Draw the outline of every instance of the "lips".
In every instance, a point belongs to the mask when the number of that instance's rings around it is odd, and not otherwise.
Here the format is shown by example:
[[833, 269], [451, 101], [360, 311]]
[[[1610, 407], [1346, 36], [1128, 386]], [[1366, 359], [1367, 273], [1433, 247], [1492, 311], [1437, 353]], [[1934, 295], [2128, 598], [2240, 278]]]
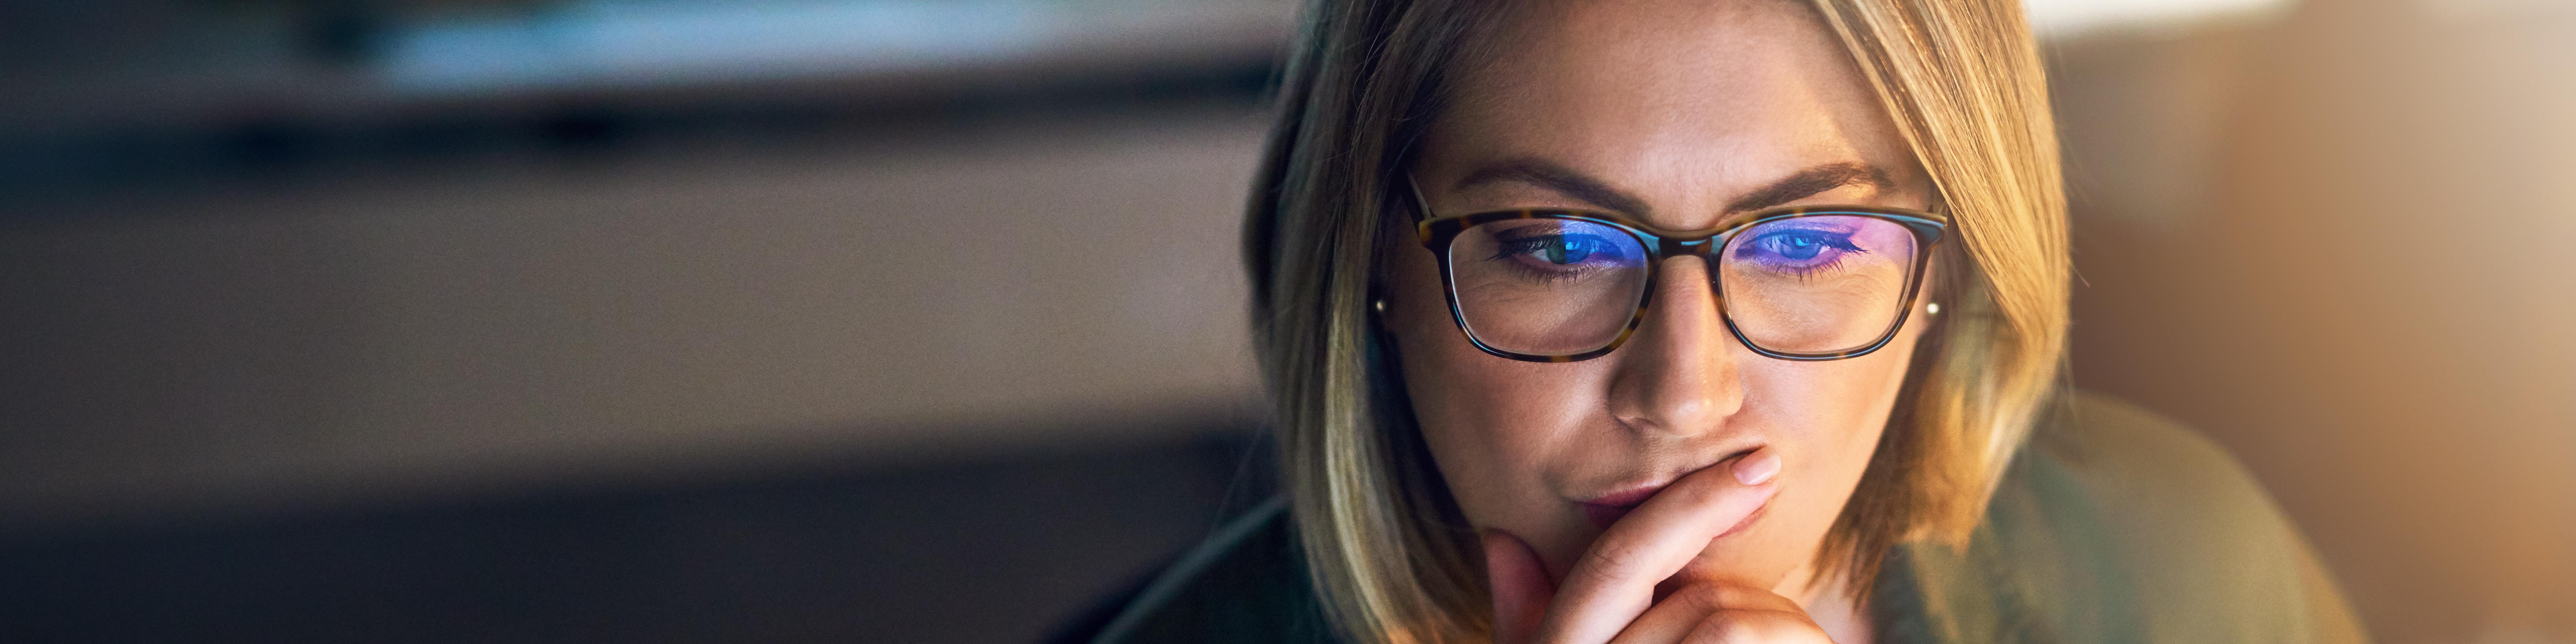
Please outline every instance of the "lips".
[[1663, 485], [1652, 485], [1619, 492], [1584, 501], [1578, 503], [1587, 518], [1599, 529], [1605, 529], [1661, 490]]
[[[1604, 530], [1663, 489], [1663, 485], [1652, 485], [1606, 495], [1577, 503], [1587, 518], [1597, 529]], [[1770, 502], [1766, 500], [1736, 524], [1714, 538], [1723, 538], [1740, 533], [1767, 513]]]

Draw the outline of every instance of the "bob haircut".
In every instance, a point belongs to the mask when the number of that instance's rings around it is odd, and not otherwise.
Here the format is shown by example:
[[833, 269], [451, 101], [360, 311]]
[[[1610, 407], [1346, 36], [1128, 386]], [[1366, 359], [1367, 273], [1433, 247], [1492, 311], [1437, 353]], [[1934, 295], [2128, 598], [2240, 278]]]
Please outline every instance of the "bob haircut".
[[[1282, 479], [1313, 586], [1334, 626], [1359, 641], [1399, 644], [1482, 640], [1492, 632], [1477, 537], [1458, 511], [1424, 446], [1383, 338], [1367, 310], [1384, 252], [1407, 241], [1389, 232], [1389, 218], [1410, 218], [1395, 183], [1410, 162], [1409, 151], [1439, 112], [1452, 67], [1480, 57], [1478, 37], [1514, 4], [1484, 0], [1313, 0], [1307, 7], [1277, 95], [1277, 118], [1250, 199], [1242, 236], [1255, 341], [1275, 409]], [[2043, 406], [2055, 398], [2068, 314], [2068, 260], [2061, 172], [2041, 60], [2014, 0], [1806, 0], [1840, 38], [1932, 180], [1960, 243], [1943, 244], [1932, 295], [1947, 308], [1920, 342], [1885, 432], [1850, 501], [1830, 529], [1816, 564], [1866, 593], [1890, 547], [1913, 539], [1962, 545], [1982, 518], [1988, 497]]]

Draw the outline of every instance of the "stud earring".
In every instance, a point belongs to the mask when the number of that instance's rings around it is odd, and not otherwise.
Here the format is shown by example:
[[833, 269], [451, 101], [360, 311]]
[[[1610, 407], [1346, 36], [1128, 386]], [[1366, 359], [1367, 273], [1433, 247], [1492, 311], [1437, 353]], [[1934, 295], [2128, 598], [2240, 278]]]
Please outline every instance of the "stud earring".
[[1927, 303], [1925, 309], [1927, 315], [1936, 315], [1940, 313], [1941, 309], [1940, 303], [1935, 302]]
[[1373, 311], [1381, 315], [1385, 313], [1387, 309], [1387, 302], [1382, 298], [1377, 298], [1372, 301], [1371, 307]]

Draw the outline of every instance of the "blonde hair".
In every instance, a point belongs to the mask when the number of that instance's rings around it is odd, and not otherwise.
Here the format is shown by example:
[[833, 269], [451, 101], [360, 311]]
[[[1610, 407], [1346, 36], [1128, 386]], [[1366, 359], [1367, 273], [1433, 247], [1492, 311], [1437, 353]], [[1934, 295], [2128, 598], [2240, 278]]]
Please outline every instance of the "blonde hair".
[[[1442, 100], [1450, 66], [1477, 54], [1475, 36], [1503, 12], [1495, 3], [1472, 0], [1322, 0], [1309, 4], [1279, 94], [1279, 115], [1250, 201], [1243, 235], [1257, 348], [1275, 405], [1282, 478], [1313, 585], [1335, 625], [1358, 641], [1399, 644], [1483, 640], [1491, 627], [1476, 539], [1434, 468], [1365, 308], [1386, 238], [1384, 216], [1403, 216], [1392, 183]], [[2042, 407], [2054, 396], [2067, 323], [2068, 259], [2058, 151], [2038, 52], [2014, 0], [1812, 0], [1813, 7], [1840, 37], [1932, 179], [1957, 241], [1941, 245], [1941, 278], [1932, 291], [1946, 310], [1919, 345], [1896, 410], [1850, 502], [1830, 530], [1817, 564], [1865, 590], [1891, 546], [1916, 538], [1960, 545], [1981, 520], [1987, 498]]]

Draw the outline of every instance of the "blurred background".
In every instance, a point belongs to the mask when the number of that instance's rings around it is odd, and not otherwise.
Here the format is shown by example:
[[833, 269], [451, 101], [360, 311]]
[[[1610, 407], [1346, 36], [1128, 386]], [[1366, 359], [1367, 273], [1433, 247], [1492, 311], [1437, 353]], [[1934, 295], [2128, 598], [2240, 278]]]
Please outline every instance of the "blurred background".
[[[1002, 642], [1042, 640], [1271, 491], [1233, 234], [1266, 120], [1264, 96], [1296, 7], [1279, 0], [0, 0], [0, 642], [324, 641], [813, 641]], [[2398, 644], [2576, 642], [2576, 3], [2563, 0], [2030, 0], [2053, 65], [2073, 191], [2078, 273], [2073, 380], [2186, 420], [2238, 454], [2315, 544], [2379, 640]]]

